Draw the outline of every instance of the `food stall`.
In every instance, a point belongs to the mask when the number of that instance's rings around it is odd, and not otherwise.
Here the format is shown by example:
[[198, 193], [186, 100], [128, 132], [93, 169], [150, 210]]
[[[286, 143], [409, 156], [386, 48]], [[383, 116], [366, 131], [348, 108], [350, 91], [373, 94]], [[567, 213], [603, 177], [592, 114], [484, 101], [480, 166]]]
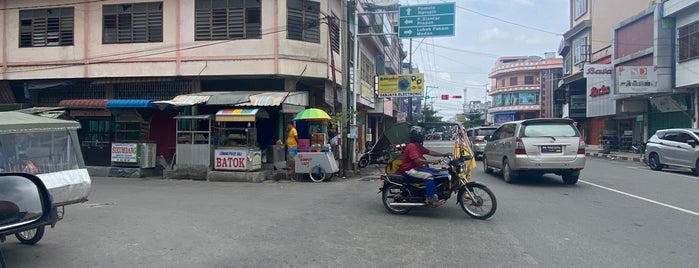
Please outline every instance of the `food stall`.
[[327, 124], [330, 119], [329, 115], [325, 111], [315, 108], [310, 108], [304, 110], [297, 114], [294, 120], [305, 120], [308, 128], [309, 139], [300, 137], [299, 141], [298, 152], [295, 156], [295, 164], [294, 168], [296, 173], [308, 173], [312, 181], [316, 182], [320, 182], [326, 179], [329, 175], [339, 171], [339, 166], [333, 155], [327, 135]]
[[213, 151], [215, 144], [211, 139], [215, 139], [212, 134], [212, 127], [213, 115], [180, 115], [175, 117], [176, 121], [176, 140], [177, 140], [175, 157], [176, 165], [181, 166], [204, 166], [210, 170], [213, 157]]
[[234, 109], [222, 109], [217, 112], [215, 118], [215, 124], [214, 128], [218, 138], [218, 142], [214, 153], [214, 169], [228, 171], [254, 171], [262, 168], [262, 153], [257, 139], [258, 135], [256, 125], [257, 119], [264, 118], [269, 118], [269, 114], [263, 109], [246, 109], [236, 108]]
[[123, 109], [120, 105], [125, 100], [116, 100], [116, 102], [112, 101], [107, 103], [107, 108], [111, 110], [115, 117], [114, 127], [114, 141], [111, 146], [111, 167], [126, 167], [146, 169], [155, 168], [156, 164], [156, 143], [150, 140], [150, 121], [143, 117], [148, 112], [133, 108], [127, 109]]

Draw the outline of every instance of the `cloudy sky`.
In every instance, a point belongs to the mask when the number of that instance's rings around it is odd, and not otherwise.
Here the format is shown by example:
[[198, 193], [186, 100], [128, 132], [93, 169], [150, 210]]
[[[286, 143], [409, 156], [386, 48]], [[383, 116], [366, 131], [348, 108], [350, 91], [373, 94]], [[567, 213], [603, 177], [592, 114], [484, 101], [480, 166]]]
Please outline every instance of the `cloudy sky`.
[[[466, 99], [443, 101], [438, 98], [433, 100], [434, 109], [441, 115], [447, 119], [462, 111], [464, 101], [486, 101], [486, 87], [490, 87], [488, 74], [493, 67], [497, 58], [501, 56], [544, 56], [544, 52], [556, 52], [562, 38], [561, 34], [569, 28], [569, 1], [565, 0], [456, 0], [456, 13], [455, 37], [413, 38], [412, 62], [425, 76], [427, 94], [431, 96], [450, 95], [464, 95], [464, 88], [468, 89]], [[454, 1], [430, 0], [400, 0], [401, 5], [416, 5], [441, 3]], [[404, 50], [409, 51], [409, 39], [404, 39]]]

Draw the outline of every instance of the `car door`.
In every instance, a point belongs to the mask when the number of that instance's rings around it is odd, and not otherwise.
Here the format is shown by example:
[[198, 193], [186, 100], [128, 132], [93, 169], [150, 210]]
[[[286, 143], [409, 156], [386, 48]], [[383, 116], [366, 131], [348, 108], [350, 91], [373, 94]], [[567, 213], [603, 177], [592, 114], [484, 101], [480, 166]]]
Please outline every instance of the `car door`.
[[514, 135], [517, 124], [513, 123], [503, 125], [494, 132], [493, 136], [497, 138], [491, 148], [490, 141], [485, 146], [492, 149], [493, 153], [493, 158], [488, 157], [488, 163], [493, 166], [500, 168], [503, 168], [502, 161], [504, 157], [513, 157], [514, 151]]
[[486, 157], [487, 164], [494, 167], [501, 168], [501, 162], [497, 159], [501, 159], [502, 155], [502, 151], [498, 149], [501, 149], [500, 142], [501, 142], [500, 137], [504, 131], [502, 126], [496, 130], [493, 134], [488, 141], [484, 150], [484, 154]]
[[671, 130], [666, 133], [661, 139], [658, 144], [659, 144], [661, 161], [663, 164], [674, 165], [681, 165], [682, 160], [678, 159], [678, 156], [681, 155], [680, 150], [680, 145], [678, 141], [681, 139], [679, 131], [675, 130]]
[[693, 167], [695, 163], [694, 154], [694, 148], [689, 143], [690, 140], [696, 142], [694, 137], [686, 131], [682, 130], [676, 135], [675, 140], [676, 147], [673, 148], [674, 156], [678, 165], [689, 167]]

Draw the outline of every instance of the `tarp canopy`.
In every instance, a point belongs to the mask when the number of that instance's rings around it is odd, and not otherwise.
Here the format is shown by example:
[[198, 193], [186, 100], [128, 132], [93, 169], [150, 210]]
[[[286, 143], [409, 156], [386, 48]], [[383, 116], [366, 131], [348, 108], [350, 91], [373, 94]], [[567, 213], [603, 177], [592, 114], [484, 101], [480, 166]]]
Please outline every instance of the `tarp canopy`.
[[158, 105], [188, 106], [201, 105], [199, 104], [212, 105], [234, 105], [251, 101], [249, 96], [260, 93], [259, 91], [208, 91], [206, 92], [201, 92], [179, 95], [168, 101], [155, 101], [154, 103]]
[[71, 129], [76, 129], [80, 128], [80, 124], [76, 121], [72, 121], [42, 117], [14, 111], [9, 112], [0, 112], [0, 133], [19, 133], [32, 131], [36, 132], [47, 131], [51, 131]]
[[158, 107], [154, 104], [152, 100], [148, 99], [114, 99], [108, 101], [106, 105], [106, 109], [117, 109], [140, 108], [150, 108], [157, 109]]
[[269, 114], [265, 110], [261, 109], [243, 109], [237, 108], [239, 109], [225, 109], [219, 110], [216, 114], [216, 121], [223, 122], [254, 122], [258, 118], [269, 118]]
[[67, 100], [63, 100], [59, 102], [59, 106], [70, 109], [106, 109], [106, 105], [109, 100], [105, 99], [69, 99]]
[[250, 101], [244, 103], [240, 103], [235, 106], [280, 106], [284, 104], [294, 105], [301, 106], [308, 106], [308, 93], [301, 91], [294, 92], [266, 92], [255, 94], [250, 96]]

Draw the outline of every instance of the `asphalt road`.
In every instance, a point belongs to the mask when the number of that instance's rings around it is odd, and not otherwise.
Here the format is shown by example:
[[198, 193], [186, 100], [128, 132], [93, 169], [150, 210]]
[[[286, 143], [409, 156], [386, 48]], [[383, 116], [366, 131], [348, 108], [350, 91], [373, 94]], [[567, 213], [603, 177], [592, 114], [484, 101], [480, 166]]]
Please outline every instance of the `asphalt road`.
[[[525, 179], [516, 184], [504, 184], [499, 174], [485, 175], [480, 166], [474, 173], [474, 178], [487, 184], [498, 197], [498, 210], [491, 219], [483, 221], [469, 218], [451, 199], [446, 206], [435, 209], [416, 209], [407, 215], [392, 215], [385, 210], [377, 193], [379, 184], [372, 176], [320, 183], [235, 183], [146, 179], [94, 178], [89, 202], [67, 207], [65, 219], [49, 230], [36, 246], [24, 246], [11, 237], [1, 246], [9, 267], [427, 267], [696, 267], [699, 262], [699, 196], [699, 179], [682, 170], [655, 172], [636, 162], [620, 162], [589, 158], [578, 185], [564, 185], [559, 177], [554, 175]], [[430, 142], [426, 146], [443, 151], [449, 150], [450, 143]]]

